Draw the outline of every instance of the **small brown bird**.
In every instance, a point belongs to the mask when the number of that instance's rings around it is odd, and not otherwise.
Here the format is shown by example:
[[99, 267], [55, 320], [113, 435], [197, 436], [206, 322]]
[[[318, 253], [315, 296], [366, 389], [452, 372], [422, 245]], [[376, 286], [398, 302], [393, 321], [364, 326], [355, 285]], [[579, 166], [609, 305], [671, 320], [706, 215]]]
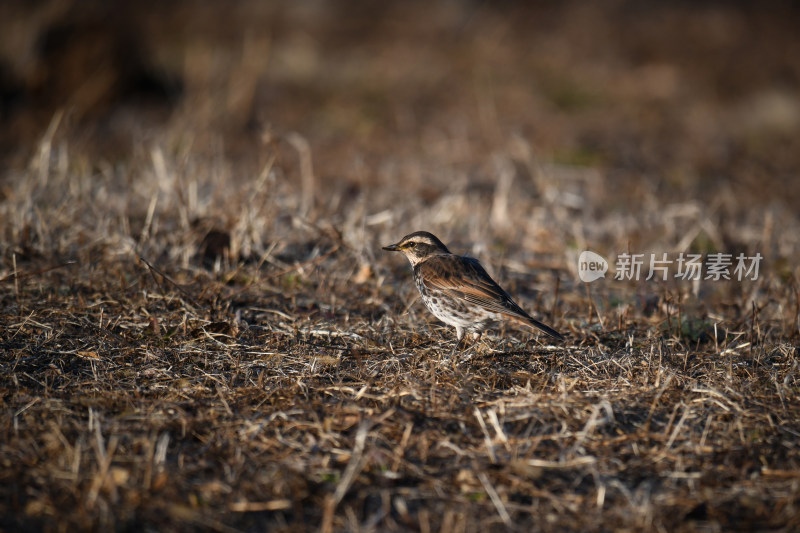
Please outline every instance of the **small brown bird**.
[[426, 306], [438, 319], [456, 328], [457, 342], [453, 350], [457, 348], [467, 331], [471, 331], [478, 339], [484, 330], [494, 323], [504, 318], [511, 318], [537, 328], [558, 340], [564, 340], [563, 335], [529, 315], [512, 300], [511, 296], [494, 281], [476, 259], [452, 254], [442, 242], [430, 232], [418, 231], [408, 235], [395, 244], [383, 247], [384, 250], [403, 252], [412, 265], [414, 280]]

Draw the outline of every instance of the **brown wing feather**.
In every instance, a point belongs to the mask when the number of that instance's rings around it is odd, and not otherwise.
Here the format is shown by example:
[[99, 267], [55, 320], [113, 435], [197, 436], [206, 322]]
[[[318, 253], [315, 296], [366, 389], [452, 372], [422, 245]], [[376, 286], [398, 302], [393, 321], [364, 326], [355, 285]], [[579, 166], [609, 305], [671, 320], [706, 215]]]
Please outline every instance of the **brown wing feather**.
[[482, 307], [487, 310], [511, 317], [538, 328], [557, 339], [563, 339], [562, 335], [553, 329], [533, 318], [513, 301], [510, 295], [494, 281], [476, 259], [453, 255], [445, 255], [431, 258], [417, 265], [425, 285], [432, 289], [439, 289], [452, 296]]
[[450, 295], [480, 306], [490, 311], [504, 314], [517, 315], [522, 318], [529, 318], [528, 314], [517, 305], [511, 298], [488, 274], [478, 261], [472, 258], [453, 255], [432, 258], [418, 265], [425, 283], [428, 287], [446, 291]]

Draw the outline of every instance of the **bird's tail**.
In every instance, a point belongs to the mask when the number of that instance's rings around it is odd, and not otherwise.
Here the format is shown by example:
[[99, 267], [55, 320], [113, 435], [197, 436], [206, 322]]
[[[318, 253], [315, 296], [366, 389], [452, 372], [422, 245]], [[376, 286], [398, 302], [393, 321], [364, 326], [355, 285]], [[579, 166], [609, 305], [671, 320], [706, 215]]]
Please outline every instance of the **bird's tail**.
[[514, 317], [519, 320], [544, 332], [553, 338], [563, 342], [565, 339], [564, 335], [543, 323], [529, 316], [523, 317]]

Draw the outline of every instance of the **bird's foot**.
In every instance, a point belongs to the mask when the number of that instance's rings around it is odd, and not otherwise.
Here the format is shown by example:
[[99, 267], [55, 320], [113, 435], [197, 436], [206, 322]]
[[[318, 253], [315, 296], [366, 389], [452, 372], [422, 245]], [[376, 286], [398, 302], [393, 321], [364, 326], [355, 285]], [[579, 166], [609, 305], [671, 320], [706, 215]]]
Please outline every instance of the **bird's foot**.
[[474, 354], [473, 350], [470, 348], [465, 350], [465, 351], [461, 353], [458, 360], [459, 364], [463, 364], [468, 362], [471, 361]]

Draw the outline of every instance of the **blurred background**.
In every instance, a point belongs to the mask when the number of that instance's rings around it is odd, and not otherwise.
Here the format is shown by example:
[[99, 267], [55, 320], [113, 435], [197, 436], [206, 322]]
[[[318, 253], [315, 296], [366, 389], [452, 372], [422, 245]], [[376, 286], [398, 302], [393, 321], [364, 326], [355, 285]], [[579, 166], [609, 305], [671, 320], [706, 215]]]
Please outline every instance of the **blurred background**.
[[[335, 228], [355, 251], [359, 263], [373, 264], [379, 246], [420, 228], [433, 231], [454, 248], [497, 264], [512, 256], [511, 271], [545, 266], [574, 281], [576, 255], [587, 248], [612, 257], [623, 251], [761, 252], [767, 265], [783, 280], [792, 278], [798, 257], [800, 186], [800, 9], [790, 2], [545, 1], [541, 2], [419, 1], [128, 2], [7, 0], [0, 5], [0, 186], [6, 246], [24, 257], [35, 251], [80, 257], [88, 245], [121, 255], [134, 248], [185, 266], [198, 259], [244, 261], [273, 253], [296, 257], [312, 247], [320, 226]], [[84, 237], [52, 239], [60, 230], [82, 231]]]

